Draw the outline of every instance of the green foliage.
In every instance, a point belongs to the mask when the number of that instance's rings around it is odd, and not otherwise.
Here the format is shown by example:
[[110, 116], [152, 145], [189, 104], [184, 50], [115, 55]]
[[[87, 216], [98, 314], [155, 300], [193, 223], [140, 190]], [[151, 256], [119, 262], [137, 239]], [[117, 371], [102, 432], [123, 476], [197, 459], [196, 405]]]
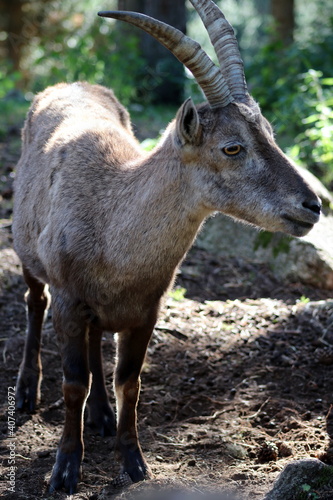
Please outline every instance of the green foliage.
[[6, 71], [4, 67], [0, 69], [0, 98], [1, 100], [8, 95], [8, 93], [14, 89], [15, 89], [17, 82], [20, 80], [21, 76], [19, 72], [11, 72], [7, 67]]
[[160, 139], [160, 137], [156, 137], [158, 138], [148, 138], [141, 142], [141, 146], [145, 151], [149, 151], [153, 150], [159, 141]]
[[[17, 91], [11, 90], [12, 94], [10, 93], [6, 95], [6, 97], [0, 99], [0, 140], [7, 136], [8, 132], [13, 128], [21, 128], [23, 121], [28, 109], [30, 102], [27, 101], [22, 94]], [[19, 138], [16, 148], [19, 150], [21, 142]], [[2, 81], [0, 87], [0, 92], [2, 92]]]
[[126, 105], [136, 98], [138, 90], [137, 81], [138, 73], [142, 65], [142, 60], [140, 56], [136, 35], [126, 34], [118, 30], [114, 30], [100, 18], [96, 18], [92, 24], [83, 23], [64, 37], [63, 31], [56, 32], [53, 39], [48, 39], [31, 54], [31, 62], [34, 66], [34, 79], [32, 83], [33, 91], [41, 90], [48, 85], [64, 81], [71, 82], [79, 80], [105, 85], [113, 88], [119, 99]]
[[260, 247], [264, 248], [267, 248], [268, 246], [272, 241], [273, 237], [273, 233], [266, 231], [261, 231], [258, 235], [255, 241], [254, 245], [254, 249], [255, 251], [259, 249]]
[[302, 295], [298, 301], [298, 303], [305, 304], [309, 303], [310, 301], [310, 299], [304, 295]]
[[180, 302], [184, 300], [185, 299], [186, 289], [181, 287], [176, 287], [176, 288], [168, 293], [169, 296], [174, 300]]
[[[263, 19], [267, 27], [269, 17], [268, 0], [253, 1], [239, 0], [235, 10], [235, 0], [227, 0], [222, 3], [224, 11], [235, 27], [246, 60], [251, 56], [246, 71], [251, 93], [259, 101], [264, 113], [274, 124], [282, 147], [294, 158], [310, 168], [316, 175], [322, 178], [328, 187], [333, 187], [333, 75], [333, 20], [320, 14], [318, 3], [310, 2], [311, 14], [296, 31], [296, 43], [287, 48], [275, 42], [262, 46], [263, 40], [272, 39], [269, 33], [263, 31]], [[92, 83], [98, 83], [111, 87], [125, 106], [138, 101], [143, 104], [142, 111], [134, 112], [138, 117], [140, 141], [148, 136], [150, 128], [142, 122], [150, 120], [145, 114], [150, 93], [145, 65], [140, 53], [137, 36], [132, 28], [123, 28], [122, 24], [109, 19], [98, 18], [96, 14], [101, 5], [97, 0], [72, 0], [44, 2], [41, 13], [38, 3], [27, 3], [28, 14], [22, 34], [26, 39], [22, 73], [13, 72], [9, 65], [0, 69], [0, 112], [5, 108], [9, 123], [15, 122], [16, 111], [12, 113], [7, 95], [19, 86], [27, 91], [37, 92], [49, 85], [63, 81], [85, 80]], [[188, 25], [189, 34], [208, 47], [208, 38], [199, 18], [192, 9]], [[194, 79], [187, 73], [185, 96], [192, 95], [197, 102], [204, 99]], [[109, 0], [108, 8], [116, 8], [117, 0]], [[154, 146], [155, 141], [145, 145], [148, 149]], [[156, 133], [164, 126], [165, 122], [158, 126]], [[20, 99], [20, 106], [27, 106]], [[322, 4], [328, 4], [328, 0], [323, 0]]]
[[129, 106], [129, 109], [133, 123], [136, 135], [140, 141], [147, 140], [143, 145], [144, 149], [151, 150], [158, 142], [161, 136], [164, 132], [168, 123], [175, 118], [178, 108], [175, 106], [151, 105], [150, 103], [143, 105], [135, 103]]
[[301, 494], [300, 498], [316, 500], [320, 498], [318, 494], [312, 490], [311, 486], [307, 484], [303, 484], [301, 487], [302, 492], [304, 493], [303, 495]]
[[254, 251], [258, 250], [261, 247], [265, 249], [270, 246], [271, 246], [274, 259], [281, 253], [289, 253], [290, 249], [290, 243], [292, 238], [290, 236], [280, 235], [274, 234], [268, 231], [260, 231], [254, 243]]
[[279, 43], [270, 44], [264, 47], [254, 59], [247, 69], [248, 78], [253, 96], [259, 101], [264, 114], [274, 125], [281, 145], [295, 159], [311, 169], [315, 175], [319, 176], [329, 187], [333, 188], [333, 80], [332, 76], [333, 58], [333, 36], [329, 35], [322, 41], [312, 42], [305, 46], [294, 44], [286, 49]]
[[309, 478], [307, 483], [304, 483], [298, 486], [298, 491], [295, 491], [295, 500], [309, 500], [307, 499], [315, 500], [319, 500], [321, 497], [320, 493], [326, 491], [331, 491], [333, 482], [333, 467], [326, 465], [320, 470], [318, 470], [318, 474], [310, 480]]
[[[15, 87], [17, 82], [20, 78], [20, 74], [16, 72], [5, 71], [5, 67], [0, 68], [0, 139], [5, 136], [6, 136], [8, 128], [16, 124], [17, 116], [21, 109], [22, 103], [22, 99], [17, 99], [16, 95], [14, 99], [10, 97], [10, 93], [15, 93]], [[9, 64], [6, 68], [10, 68]]]
[[313, 170], [323, 181], [329, 187], [333, 187], [333, 96], [333, 78], [323, 78], [322, 72], [318, 71], [310, 70], [304, 75], [304, 84], [307, 88], [308, 108], [308, 116], [302, 119], [303, 129], [296, 138], [296, 144], [289, 150], [291, 155], [304, 163], [309, 163]]

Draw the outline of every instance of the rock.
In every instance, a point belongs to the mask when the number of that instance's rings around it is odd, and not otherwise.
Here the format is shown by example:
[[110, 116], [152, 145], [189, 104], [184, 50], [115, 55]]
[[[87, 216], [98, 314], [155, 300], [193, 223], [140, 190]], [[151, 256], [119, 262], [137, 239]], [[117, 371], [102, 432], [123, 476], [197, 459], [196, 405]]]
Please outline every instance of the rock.
[[[175, 488], [154, 490], [148, 489], [143, 492], [138, 492], [134, 490], [123, 493], [116, 497], [113, 496], [114, 500], [242, 500], [238, 495], [237, 497], [232, 493], [223, 492], [211, 493], [205, 492], [206, 487], [202, 487], [203, 492], [197, 488], [193, 490], [187, 489], [179, 489]], [[112, 497], [103, 495], [99, 497], [102, 500]]]
[[270, 233], [266, 231], [261, 231], [221, 214], [216, 215], [207, 221], [197, 240], [198, 246], [216, 255], [228, 257], [237, 257], [255, 262], [268, 264], [277, 278], [283, 280], [291, 282], [300, 281], [306, 284], [325, 289], [333, 289], [333, 211], [329, 208], [333, 206], [333, 198], [320, 181], [309, 172], [305, 170], [304, 175], [321, 198], [323, 202], [324, 210], [319, 221], [307, 236], [298, 239], [279, 233]]
[[225, 453], [232, 457], [240, 460], [244, 460], [247, 456], [247, 450], [242, 446], [238, 444], [229, 443], [225, 443], [224, 445]]
[[50, 451], [48, 450], [42, 450], [37, 452], [37, 457], [40, 458], [45, 458], [50, 456]]
[[305, 498], [320, 498], [317, 496], [313, 495], [321, 490], [326, 492], [329, 490], [332, 494], [333, 488], [333, 467], [325, 464], [319, 460], [315, 459], [302, 459], [288, 464], [275, 481], [273, 489], [265, 495], [264, 500], [295, 500]]

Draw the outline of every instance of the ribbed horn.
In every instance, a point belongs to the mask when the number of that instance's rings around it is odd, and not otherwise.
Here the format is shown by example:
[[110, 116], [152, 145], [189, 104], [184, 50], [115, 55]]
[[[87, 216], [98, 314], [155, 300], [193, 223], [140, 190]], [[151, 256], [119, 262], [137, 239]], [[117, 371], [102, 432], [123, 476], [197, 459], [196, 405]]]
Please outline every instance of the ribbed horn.
[[214, 47], [223, 74], [228, 83], [231, 93], [235, 100], [244, 98], [248, 94], [244, 71], [243, 62], [240, 53], [237, 40], [232, 27], [226, 19], [224, 15], [215, 3], [211, 0], [190, 0], [190, 1], [200, 16], [208, 32], [211, 41]]
[[223, 107], [234, 101], [234, 100], [226, 80], [217, 66], [212, 61], [199, 44], [187, 36], [179, 30], [162, 22], [143, 14], [126, 11], [102, 11], [97, 14], [102, 17], [112, 18], [124, 21], [140, 28], [145, 31], [156, 39], [175, 55], [192, 73], [205, 95], [211, 107]]

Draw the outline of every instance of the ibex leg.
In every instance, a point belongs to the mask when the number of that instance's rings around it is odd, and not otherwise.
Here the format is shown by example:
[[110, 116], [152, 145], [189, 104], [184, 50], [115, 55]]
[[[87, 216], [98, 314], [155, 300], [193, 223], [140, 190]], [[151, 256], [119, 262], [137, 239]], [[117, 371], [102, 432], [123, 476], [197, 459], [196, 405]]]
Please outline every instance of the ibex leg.
[[114, 413], [108, 399], [104, 378], [102, 357], [101, 346], [102, 330], [94, 326], [90, 325], [89, 332], [89, 367], [92, 374], [92, 383], [89, 397], [87, 401], [88, 411], [88, 424], [96, 428], [101, 436], [114, 435], [116, 434], [116, 423]]
[[[88, 357], [88, 329], [82, 309], [78, 304], [69, 306], [68, 298], [58, 296], [53, 302], [53, 313], [54, 325], [58, 335], [61, 349], [64, 375], [63, 390], [65, 405], [65, 422], [63, 432], [58, 449], [55, 463], [50, 481], [50, 492], [64, 487], [69, 494], [74, 494], [80, 475], [80, 471], [84, 448], [83, 441], [83, 413], [90, 386], [90, 379]], [[53, 299], [54, 294], [52, 290]]]
[[23, 267], [23, 273], [25, 281], [29, 289], [25, 297], [28, 309], [28, 326], [23, 358], [18, 376], [16, 394], [16, 405], [18, 409], [22, 409], [26, 404], [29, 411], [33, 412], [40, 399], [40, 388], [42, 376], [42, 367], [40, 355], [40, 346], [43, 321], [46, 311], [50, 301], [50, 297], [43, 283], [34, 278], [27, 269]]
[[140, 374], [146, 351], [151, 335], [153, 328], [153, 324], [145, 328], [140, 328], [122, 332], [118, 334], [117, 357], [117, 362], [114, 385], [117, 402], [117, 424], [116, 455], [122, 464], [122, 471], [128, 473], [133, 481], [137, 482], [151, 477], [151, 473], [142, 453], [138, 438], [137, 427], [137, 418], [136, 411], [140, 388]]

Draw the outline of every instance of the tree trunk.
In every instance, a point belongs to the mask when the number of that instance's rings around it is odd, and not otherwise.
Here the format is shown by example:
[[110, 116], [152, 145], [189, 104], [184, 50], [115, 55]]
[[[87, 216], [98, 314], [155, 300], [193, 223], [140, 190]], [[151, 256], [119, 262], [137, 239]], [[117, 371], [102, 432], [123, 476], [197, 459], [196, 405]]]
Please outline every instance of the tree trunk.
[[[143, 57], [147, 63], [142, 74], [142, 79], [140, 83], [141, 93], [151, 101], [157, 103], [171, 103], [178, 104], [182, 102], [183, 98], [183, 90], [185, 78], [183, 65], [177, 61], [173, 55], [152, 37], [142, 32], [139, 34]], [[120, 10], [130, 10], [144, 13], [173, 26], [184, 32], [186, 31], [186, 15], [185, 0], [177, 0], [177, 2], [171, 2], [168, 0], [118, 0], [118, 6]]]
[[[45, 7], [51, 0], [40, 0], [37, 2], [28, 2], [28, 0], [0, 0], [0, 32], [4, 31], [7, 35], [3, 43], [0, 43], [0, 55], [10, 62], [11, 68], [21, 72], [25, 78], [29, 78], [22, 68], [22, 61], [25, 55], [26, 50], [35, 36], [42, 37], [41, 25], [45, 15]], [[25, 9], [25, 7], [30, 4], [33, 4], [33, 8]]]
[[294, 0], [271, 0], [271, 4], [272, 14], [275, 22], [276, 32], [276, 38], [280, 41], [285, 45], [290, 45], [293, 41], [293, 37], [295, 25], [295, 19]]
[[144, 12], [143, 7], [144, 2], [141, 0], [118, 0], [118, 10], [125, 10], [137, 12]]
[[0, 29], [7, 33], [5, 48], [5, 58], [12, 62], [14, 70], [20, 70], [20, 63], [22, 56], [22, 51], [26, 42], [23, 32], [24, 24], [23, 9], [22, 11], [23, 2], [19, 0], [14, 1], [2, 0], [0, 3], [0, 8], [1, 24]]

